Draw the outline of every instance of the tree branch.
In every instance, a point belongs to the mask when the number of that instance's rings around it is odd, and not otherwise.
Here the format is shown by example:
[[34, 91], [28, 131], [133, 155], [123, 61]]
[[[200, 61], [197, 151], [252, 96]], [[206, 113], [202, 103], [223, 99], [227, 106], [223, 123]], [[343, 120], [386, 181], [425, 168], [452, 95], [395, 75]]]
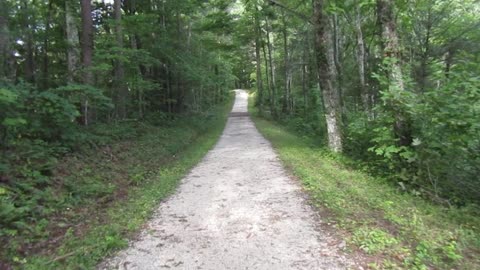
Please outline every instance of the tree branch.
[[284, 4], [276, 0], [268, 0], [268, 2], [273, 3], [271, 4], [276, 5], [282, 8], [291, 13], [304, 20], [313, 25], [313, 23], [309, 17], [295, 10], [288, 7]]

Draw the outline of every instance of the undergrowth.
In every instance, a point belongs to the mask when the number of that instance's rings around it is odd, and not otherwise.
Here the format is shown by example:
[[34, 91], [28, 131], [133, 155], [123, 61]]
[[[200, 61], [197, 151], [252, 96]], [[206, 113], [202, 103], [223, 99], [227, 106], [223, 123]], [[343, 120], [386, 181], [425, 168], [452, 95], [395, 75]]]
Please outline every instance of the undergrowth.
[[296, 133], [281, 125], [259, 117], [254, 108], [250, 106], [256, 126], [265, 137], [270, 140], [283, 162], [300, 180], [310, 195], [313, 204], [322, 209], [327, 209], [324, 219], [328, 219], [346, 234], [350, 250], [361, 250], [371, 257], [371, 269], [480, 269], [480, 218], [478, 206], [472, 205], [459, 208], [441, 206], [413, 194], [402, 191], [383, 178], [371, 176], [346, 164], [352, 163], [345, 157], [333, 154], [311, 137]]
[[[31, 192], [35, 198], [22, 198], [32, 200], [33, 205], [25, 207], [41, 208], [39, 214], [28, 208], [32, 213], [26, 216], [17, 216], [16, 226], [2, 228], [1, 242], [3, 247], [0, 253], [0, 269], [11, 267], [25, 269], [91, 269], [105, 256], [118, 249], [126, 246], [128, 238], [142, 226], [159, 202], [173, 191], [180, 180], [203, 156], [215, 143], [223, 128], [232, 103], [232, 98], [228, 103], [221, 105], [201, 114], [182, 116], [168, 122], [163, 120], [158, 123], [133, 121], [115, 125], [96, 125], [94, 133], [99, 141], [103, 140], [102, 146], [81, 148], [74, 152], [61, 158], [43, 187], [38, 186]], [[9, 194], [0, 193], [5, 202]]]

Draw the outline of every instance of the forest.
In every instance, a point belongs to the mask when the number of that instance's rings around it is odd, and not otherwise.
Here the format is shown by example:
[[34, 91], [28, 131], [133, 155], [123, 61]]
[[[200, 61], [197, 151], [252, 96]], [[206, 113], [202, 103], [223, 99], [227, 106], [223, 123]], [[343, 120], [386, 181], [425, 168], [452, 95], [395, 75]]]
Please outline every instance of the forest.
[[[477, 221], [480, 214], [480, 5], [477, 0], [236, 0], [79, 0], [0, 0], [0, 244], [0, 269], [57, 269], [59, 263], [82, 265], [88, 270], [111, 251], [125, 245], [125, 238], [140, 228], [158, 202], [172, 191], [179, 180], [215, 142], [222, 130], [233, 100], [231, 89], [250, 89], [251, 113], [260, 125], [275, 125], [298, 136], [290, 144], [312, 142], [326, 156], [354, 170], [372, 175], [397, 192], [411, 196], [420, 205], [433, 204], [443, 218], [459, 220], [459, 225], [431, 247], [417, 239], [405, 241], [416, 256], [397, 259], [408, 269], [455, 269], [460, 265], [479, 266], [480, 234]], [[113, 209], [138, 212], [138, 216], [125, 224]], [[167, 182], [154, 181], [160, 166], [166, 170], [160, 172]], [[88, 259], [77, 255], [77, 247], [92, 254]], [[275, 139], [266, 130], [265, 136], [276, 146]]]

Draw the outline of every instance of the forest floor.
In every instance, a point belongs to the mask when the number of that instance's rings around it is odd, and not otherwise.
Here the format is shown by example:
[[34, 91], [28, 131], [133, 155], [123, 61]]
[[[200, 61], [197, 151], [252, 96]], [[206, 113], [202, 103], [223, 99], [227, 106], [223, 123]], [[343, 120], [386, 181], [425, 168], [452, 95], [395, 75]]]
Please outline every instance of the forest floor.
[[184, 178], [176, 193], [160, 205], [157, 211], [136, 240], [130, 243], [129, 248], [100, 264], [99, 269], [264, 269], [337, 269], [356, 268], [353, 260], [343, 253], [345, 242], [339, 239], [333, 234], [318, 227], [320, 217], [309, 204], [300, 185], [287, 174], [270, 144], [256, 129], [247, 112], [247, 101], [248, 95], [245, 91], [237, 90], [235, 103], [222, 136], [216, 145], [196, 167]]

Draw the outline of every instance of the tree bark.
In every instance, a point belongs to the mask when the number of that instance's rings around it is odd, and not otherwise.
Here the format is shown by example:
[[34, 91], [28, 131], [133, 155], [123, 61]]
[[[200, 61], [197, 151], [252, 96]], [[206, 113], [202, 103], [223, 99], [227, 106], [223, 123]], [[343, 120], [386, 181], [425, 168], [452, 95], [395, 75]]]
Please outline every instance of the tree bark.
[[[82, 38], [81, 42], [82, 54], [83, 81], [83, 83], [89, 85], [93, 85], [93, 74], [91, 70], [92, 65], [93, 51], [93, 22], [91, 8], [91, 0], [81, 0], [81, 7], [82, 29]], [[89, 115], [88, 117], [89, 102], [87, 98], [85, 98], [82, 103], [82, 109], [83, 123], [86, 127], [89, 123]]]
[[[387, 69], [389, 80], [389, 90], [394, 91], [405, 91], [405, 87], [403, 77], [401, 63], [400, 61], [401, 57], [399, 41], [398, 35], [396, 29], [396, 24], [394, 14], [394, 4], [393, 0], [377, 0], [377, 11], [378, 21], [381, 29], [381, 33], [383, 56], [388, 62]], [[394, 110], [395, 118], [394, 131], [399, 140], [399, 144], [402, 146], [406, 146], [410, 145], [412, 141], [406, 118], [398, 108], [393, 108]]]
[[75, 17], [74, 8], [72, 9], [72, 3], [67, 0], [65, 3], [65, 18], [66, 24], [67, 46], [67, 64], [68, 72], [67, 79], [70, 84], [76, 81], [75, 76], [77, 71], [79, 67], [79, 58], [80, 54], [79, 49], [79, 40], [78, 29], [75, 21]]
[[304, 45], [302, 49], [302, 71], [301, 75], [302, 79], [302, 93], [303, 97], [304, 115], [305, 117], [307, 114], [307, 83], [308, 63], [307, 53], [308, 47], [308, 37], [306, 37], [305, 40]]
[[267, 44], [268, 58], [270, 67], [269, 69], [270, 75], [271, 95], [271, 101], [270, 99], [271, 105], [271, 109], [272, 109], [271, 113], [274, 119], [275, 118], [277, 117], [276, 106], [276, 91], [275, 78], [274, 73], [275, 75], [272, 53], [273, 55], [273, 47], [271, 42], [270, 41], [270, 32], [269, 28], [268, 19], [266, 22], [267, 40]]
[[[34, 26], [33, 20], [34, 22], [33, 16], [29, 10], [28, 1], [24, 0], [23, 5], [24, 15], [23, 13], [24, 19], [24, 24], [26, 36], [25, 37], [25, 49], [26, 47], [25, 56], [24, 69], [26, 82], [35, 83], [35, 70], [34, 47], [34, 42], [33, 38]], [[34, 3], [32, 1], [32, 6]], [[32, 8], [34, 7], [29, 7]]]
[[356, 38], [357, 42], [356, 55], [360, 85], [360, 93], [364, 111], [366, 112], [368, 118], [370, 119], [372, 118], [370, 102], [369, 93], [366, 83], [365, 74], [365, 63], [366, 59], [365, 52], [365, 47], [363, 33], [361, 22], [361, 11], [358, 3], [356, 3], [355, 20], [355, 26]]
[[391, 81], [391, 85], [401, 91], [405, 89], [403, 78], [402, 70], [400, 60], [400, 49], [398, 35], [396, 29], [396, 24], [394, 14], [394, 5], [393, 0], [377, 0], [377, 11], [378, 21], [380, 25], [381, 31], [382, 46], [383, 52], [383, 57], [386, 59], [390, 59], [392, 63], [389, 67], [389, 76]]
[[[116, 93], [116, 105], [117, 117], [120, 119], [125, 119], [127, 116], [127, 111], [128, 89], [124, 82], [125, 72], [123, 63], [119, 60], [115, 60], [114, 77], [114, 85]], [[115, 33], [117, 46], [121, 50], [123, 47], [123, 31], [121, 23], [122, 13], [121, 4], [121, 0], [115, 0], [114, 4]]]
[[255, 21], [255, 49], [256, 71], [256, 83], [258, 92], [257, 103], [256, 105], [258, 106], [260, 114], [262, 114], [263, 110], [263, 84], [261, 66], [261, 59], [260, 50], [261, 45], [260, 43], [261, 35], [259, 23], [258, 12], [258, 8], [256, 2], [255, 5], [255, 13], [254, 17]]
[[340, 98], [336, 83], [336, 78], [334, 56], [331, 32], [329, 21], [324, 11], [324, 0], [314, 0], [314, 15], [315, 45], [315, 50], [318, 69], [319, 82], [322, 92], [328, 136], [328, 144], [330, 149], [335, 152], [342, 152], [341, 112], [340, 103]]
[[9, 41], [8, 18], [8, 14], [6, 4], [7, 3], [2, 1], [0, 5], [0, 10], [1, 8], [0, 15], [0, 79], [7, 78], [8, 76], [8, 59], [10, 58], [9, 47]]
[[52, 0], [48, 0], [48, 4], [47, 15], [45, 21], [45, 33], [43, 41], [43, 49], [42, 70], [42, 77], [41, 86], [44, 90], [49, 88], [49, 58], [48, 54], [49, 50], [49, 39], [50, 31], [51, 27], [50, 26], [52, 18], [52, 12], [53, 8], [52, 7], [53, 3]]
[[266, 81], [266, 85], [268, 89], [268, 101], [270, 109], [270, 112], [272, 115], [273, 111], [272, 94], [270, 81], [269, 76], [269, 67], [268, 60], [265, 43], [263, 41], [262, 44], [262, 50], [264, 58], [265, 71], [266, 77], [265, 76]]
[[283, 113], [289, 114], [290, 110], [290, 93], [289, 68], [288, 57], [289, 59], [288, 52], [288, 42], [287, 27], [285, 11], [283, 9], [282, 11], [282, 20], [283, 26], [282, 33], [283, 37], [284, 61], [285, 76], [284, 93], [282, 105], [282, 109]]

